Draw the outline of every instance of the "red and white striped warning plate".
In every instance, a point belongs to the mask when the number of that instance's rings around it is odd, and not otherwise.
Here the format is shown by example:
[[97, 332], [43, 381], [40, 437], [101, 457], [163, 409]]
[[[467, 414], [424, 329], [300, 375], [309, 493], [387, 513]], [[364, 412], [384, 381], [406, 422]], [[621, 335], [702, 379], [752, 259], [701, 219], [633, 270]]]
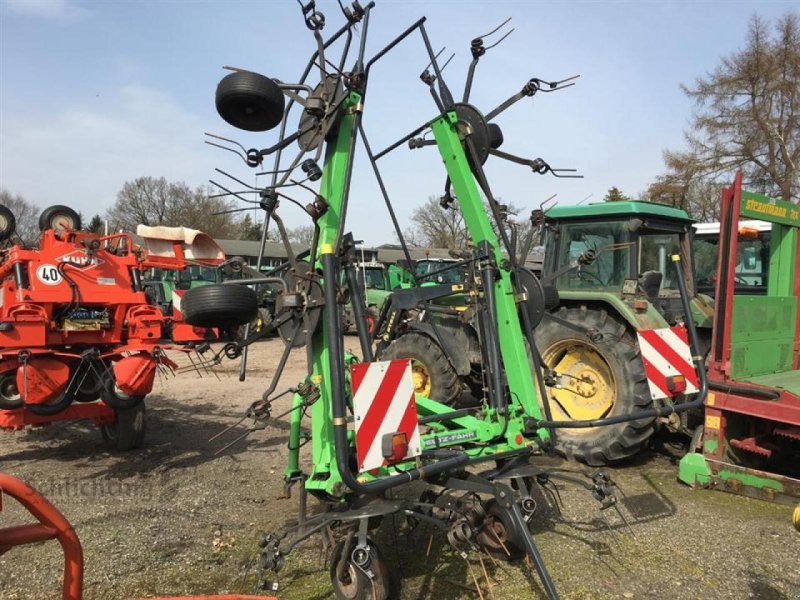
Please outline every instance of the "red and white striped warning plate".
[[386, 462], [382, 452], [382, 440], [384, 435], [394, 433], [405, 433], [409, 445], [405, 458], [421, 455], [421, 449], [410, 359], [397, 360], [355, 364], [351, 366], [351, 380], [353, 395], [353, 406], [355, 419], [356, 447], [359, 473], [383, 466]]
[[[690, 394], [698, 392], [698, 380], [693, 362], [686, 329], [682, 324], [674, 327], [639, 331], [638, 336], [644, 366], [652, 398], [657, 399], [671, 398], [679, 393]], [[685, 390], [671, 391], [668, 382], [668, 378], [682, 376], [685, 380]]]
[[173, 317], [178, 320], [182, 320], [181, 303], [182, 297], [186, 290], [172, 290], [172, 297]]

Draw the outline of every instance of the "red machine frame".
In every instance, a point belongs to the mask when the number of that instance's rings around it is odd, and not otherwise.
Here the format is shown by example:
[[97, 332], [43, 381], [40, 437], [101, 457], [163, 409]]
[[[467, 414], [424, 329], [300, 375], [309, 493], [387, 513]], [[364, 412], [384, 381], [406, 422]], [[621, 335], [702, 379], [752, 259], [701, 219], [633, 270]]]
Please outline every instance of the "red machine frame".
[[[177, 229], [158, 229], [168, 235], [164, 238], [145, 238], [145, 246], [136, 246], [130, 234], [120, 233], [104, 236], [68, 229], [47, 229], [42, 232], [38, 250], [15, 246], [0, 252], [0, 379], [14, 377], [23, 403], [20, 407], [0, 407], [0, 428], [12, 430], [70, 419], [92, 419], [98, 427], [115, 423], [116, 409], [124, 408], [124, 401], [112, 402], [111, 393], [126, 398], [143, 397], [151, 391], [158, 365], [177, 367], [163, 352], [169, 349], [187, 350], [182, 344], [216, 338], [216, 332], [182, 323], [179, 313], [164, 315], [159, 307], [150, 302], [144, 290], [143, 275], [150, 268], [181, 270], [192, 264], [219, 266], [225, 259], [223, 251], [205, 234]], [[73, 404], [65, 398], [86, 381], [87, 373], [98, 380], [101, 375], [111, 381], [99, 385], [101, 400]], [[191, 258], [192, 243], [199, 235], [209, 258]], [[150, 242], [158, 247], [151, 252]]]

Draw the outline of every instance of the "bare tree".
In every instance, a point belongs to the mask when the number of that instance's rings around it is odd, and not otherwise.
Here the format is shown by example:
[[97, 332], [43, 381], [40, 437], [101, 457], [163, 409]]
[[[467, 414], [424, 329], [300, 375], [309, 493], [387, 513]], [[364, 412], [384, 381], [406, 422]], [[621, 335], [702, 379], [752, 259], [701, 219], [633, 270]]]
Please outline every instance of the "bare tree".
[[225, 238], [235, 238], [239, 229], [239, 224], [233, 213], [224, 212], [235, 208], [233, 203], [217, 198], [210, 198], [207, 189], [202, 187], [193, 190], [182, 182], [170, 183], [165, 178], [141, 177], [124, 184], [107, 216], [115, 230], [120, 229], [134, 231], [139, 224], [149, 225], [182, 226], [201, 230], [214, 237]]
[[768, 23], [756, 15], [751, 18], [746, 46], [723, 59], [714, 71], [696, 80], [694, 86], [682, 86], [683, 91], [695, 102], [697, 108], [690, 127], [685, 136], [689, 148], [685, 151], [665, 151], [664, 157], [669, 171], [658, 183], [673, 187], [676, 197], [683, 195], [686, 204], [695, 181], [730, 179], [733, 172], [740, 169], [744, 172], [747, 185], [753, 189], [788, 200], [800, 198], [800, 14], [788, 13], [777, 21], [771, 31]]
[[683, 178], [677, 173], [669, 173], [660, 177], [647, 188], [646, 196], [652, 201], [662, 203], [686, 210], [689, 215], [700, 222], [709, 222], [718, 221], [720, 216], [720, 193], [722, 184], [710, 179], [694, 178]]
[[404, 236], [415, 241], [417, 245], [453, 249], [461, 249], [465, 247], [467, 239], [466, 228], [462, 214], [457, 205], [453, 204], [447, 209], [442, 207], [437, 196], [429, 196], [426, 203], [414, 209], [410, 218], [412, 226]]
[[[11, 210], [15, 217], [16, 223], [16, 234], [23, 241], [23, 245], [33, 245], [37, 244], [39, 235], [38, 218], [40, 212], [38, 207], [18, 194], [14, 194], [3, 188], [0, 191], [0, 204], [5, 206]], [[7, 243], [13, 243], [13, 238], [7, 241]]]

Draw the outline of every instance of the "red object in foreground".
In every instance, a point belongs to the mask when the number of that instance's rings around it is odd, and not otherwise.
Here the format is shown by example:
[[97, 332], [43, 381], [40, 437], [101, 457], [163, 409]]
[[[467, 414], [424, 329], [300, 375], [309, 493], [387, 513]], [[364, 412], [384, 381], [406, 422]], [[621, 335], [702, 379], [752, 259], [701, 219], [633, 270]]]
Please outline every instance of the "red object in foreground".
[[[16, 546], [57, 539], [63, 548], [65, 560], [62, 599], [67, 600], [82, 600], [83, 566], [83, 554], [81, 544], [71, 524], [43, 495], [22, 480], [4, 473], [0, 473], [0, 513], [3, 507], [3, 493], [15, 499], [38, 520], [39, 524], [28, 524], [8, 527], [0, 529], [0, 556]], [[226, 595], [212, 595], [173, 597], [166, 597], [159, 600], [278, 600], [273, 597], [247, 595], [230, 594]]]
[[0, 556], [16, 546], [53, 539], [57, 539], [63, 548], [65, 560], [63, 587], [63, 600], [80, 600], [82, 596], [83, 568], [83, 554], [80, 542], [72, 526], [62, 514], [46, 499], [37, 491], [23, 481], [4, 473], [0, 473], [0, 493], [8, 495], [20, 502], [39, 522], [38, 524], [27, 524], [0, 529]]

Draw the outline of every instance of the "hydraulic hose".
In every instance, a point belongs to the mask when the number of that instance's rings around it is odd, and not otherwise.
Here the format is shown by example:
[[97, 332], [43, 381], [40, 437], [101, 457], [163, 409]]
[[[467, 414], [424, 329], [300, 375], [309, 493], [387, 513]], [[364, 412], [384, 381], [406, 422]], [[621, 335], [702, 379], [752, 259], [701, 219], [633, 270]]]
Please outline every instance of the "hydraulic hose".
[[344, 362], [344, 355], [336, 294], [336, 258], [333, 253], [324, 253], [321, 257], [325, 296], [325, 304], [328, 316], [325, 320], [326, 332], [329, 345], [329, 383], [331, 391], [332, 419], [336, 465], [343, 482], [353, 491], [360, 494], [370, 494], [379, 493], [401, 484], [426, 478], [468, 464], [469, 458], [466, 453], [459, 453], [449, 458], [443, 459], [423, 468], [414, 468], [392, 476], [365, 483], [359, 482], [350, 469], [347, 434]]
[[705, 367], [704, 358], [699, 350], [699, 342], [692, 314], [682, 266], [680, 256], [676, 254], [671, 257], [676, 270], [677, 280], [692, 357], [699, 382], [699, 388], [696, 398], [690, 402], [633, 412], [628, 414], [589, 420], [562, 421], [546, 420], [540, 420], [535, 422], [536, 427], [555, 428], [590, 428], [604, 426], [645, 419], [667, 416], [671, 414], [686, 412], [703, 406], [706, 398], [709, 387]]

